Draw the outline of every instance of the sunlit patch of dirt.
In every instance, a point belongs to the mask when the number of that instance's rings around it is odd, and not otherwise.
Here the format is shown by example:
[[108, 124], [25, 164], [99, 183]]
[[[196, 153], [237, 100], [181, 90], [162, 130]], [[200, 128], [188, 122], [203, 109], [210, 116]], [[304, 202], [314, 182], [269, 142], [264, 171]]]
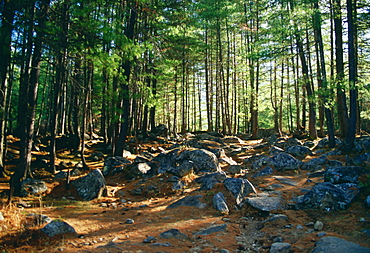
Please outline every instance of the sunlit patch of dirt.
[[[232, 252], [268, 252], [272, 243], [282, 238], [284, 242], [291, 242], [294, 252], [309, 252], [319, 238], [312, 224], [318, 220], [324, 223], [324, 231], [328, 235], [336, 236], [370, 248], [370, 238], [360, 231], [369, 228], [370, 216], [362, 201], [370, 192], [362, 192], [347, 210], [332, 212], [316, 210], [296, 210], [292, 209], [276, 210], [270, 214], [285, 214], [288, 220], [278, 220], [271, 222], [264, 222], [269, 214], [258, 212], [249, 207], [236, 208], [235, 198], [219, 183], [211, 191], [199, 191], [200, 185], [193, 182], [197, 175], [189, 174], [182, 179], [187, 185], [184, 190], [174, 191], [171, 184], [167, 182], [171, 175], [159, 175], [149, 179], [126, 180], [122, 174], [106, 177], [107, 187], [107, 196], [91, 201], [81, 201], [71, 185], [67, 186], [65, 179], [45, 180], [51, 190], [46, 196], [40, 197], [15, 198], [12, 206], [6, 206], [8, 185], [7, 179], [0, 180], [0, 205], [4, 220], [0, 222], [0, 251], [9, 252], [158, 252], [216, 252], [221, 249], [226, 249]], [[302, 189], [310, 189], [315, 183], [322, 182], [322, 178], [308, 178], [307, 171], [285, 171], [253, 179], [248, 174], [247, 178], [256, 186], [257, 194], [267, 192], [272, 196], [281, 196], [285, 203], [293, 203], [295, 198], [303, 194]], [[61, 219], [75, 228], [77, 233], [61, 235], [49, 238], [39, 230], [44, 226], [26, 217], [30, 213], [46, 215], [52, 219]], [[186, 196], [202, 195], [200, 201], [208, 205], [202, 209], [191, 207], [166, 208], [172, 203]], [[221, 214], [212, 207], [212, 196], [222, 191], [230, 209], [230, 214]], [[159, 234], [170, 229], [177, 229], [188, 236], [188, 240], [162, 239]], [[133, 148], [143, 151], [152, 149], [157, 150], [167, 146], [156, 143], [135, 143]], [[226, 230], [208, 235], [196, 235], [194, 234], [207, 228], [227, 224]], [[57, 160], [77, 164], [79, 158], [65, 150]], [[159, 190], [139, 195], [134, 194], [136, 188], [141, 186], [145, 187], [153, 185]], [[103, 161], [95, 162], [88, 161], [90, 170], [103, 167]], [[249, 150], [239, 157], [239, 162], [248, 156], [257, 154], [256, 150]], [[261, 140], [246, 141], [244, 145], [257, 145]], [[150, 235], [157, 239], [151, 243], [142, 242]], [[24, 202], [31, 207], [17, 207], [17, 202]], [[87, 154], [93, 153], [95, 147], [87, 148]], [[135, 220], [133, 224], [126, 224], [127, 219]], [[345, 157], [339, 156], [334, 159], [344, 161]], [[132, 160], [137, 156], [133, 154], [127, 158]], [[267, 150], [258, 150], [259, 155]], [[306, 161], [317, 156], [306, 157]], [[81, 171], [85, 174], [90, 171]]]

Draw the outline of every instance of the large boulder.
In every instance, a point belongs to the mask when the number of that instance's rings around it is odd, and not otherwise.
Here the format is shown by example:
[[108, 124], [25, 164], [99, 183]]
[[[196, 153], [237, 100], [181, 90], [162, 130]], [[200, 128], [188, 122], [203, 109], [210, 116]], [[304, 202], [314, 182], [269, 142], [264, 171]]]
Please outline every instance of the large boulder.
[[366, 153], [365, 153], [357, 156], [351, 159], [348, 159], [347, 164], [349, 165], [353, 165], [357, 166], [366, 165], [368, 162], [370, 165], [370, 152]]
[[215, 154], [207, 150], [203, 149], [197, 149], [191, 150], [190, 149], [182, 151], [176, 159], [176, 160], [180, 165], [184, 161], [192, 161], [194, 164], [194, 171], [195, 173], [204, 172], [217, 172], [221, 171], [221, 167], [220, 166], [217, 158]]
[[312, 155], [312, 151], [307, 147], [306, 146], [292, 145], [294, 146], [290, 146], [285, 149], [285, 152], [292, 155], [297, 158], [304, 158], [308, 155]]
[[280, 171], [289, 170], [295, 170], [299, 169], [302, 163], [302, 162], [297, 159], [291, 155], [284, 152], [283, 152], [269, 158], [268, 162], [270, 166], [273, 166], [276, 170]]
[[127, 158], [119, 156], [116, 156], [112, 157], [107, 157], [104, 163], [103, 174], [106, 176], [110, 174], [113, 175], [122, 172], [128, 164], [131, 164], [131, 160], [130, 162]]
[[220, 192], [214, 195], [212, 200], [214, 208], [218, 211], [224, 214], [228, 214], [229, 213], [229, 209], [225, 198], [222, 192]]
[[369, 175], [370, 171], [369, 170], [362, 167], [354, 166], [348, 166], [346, 167], [330, 167], [326, 169], [324, 174], [324, 178], [326, 182], [330, 182], [334, 184], [345, 183], [354, 183], [358, 184], [359, 182], [358, 178], [364, 175]]
[[322, 253], [320, 252], [331, 253], [370, 253], [370, 249], [368, 248], [363, 247], [355, 243], [351, 242], [336, 237], [328, 236], [327, 236], [320, 239], [316, 242], [314, 250], [310, 253]]
[[56, 219], [44, 226], [41, 230], [43, 233], [50, 237], [53, 237], [59, 234], [72, 233], [76, 233], [75, 229], [72, 226], [65, 222], [61, 220]]
[[36, 179], [27, 178], [21, 182], [21, 185], [20, 194], [22, 197], [30, 195], [41, 195], [47, 191], [48, 191], [48, 189], [44, 181]]
[[252, 192], [256, 193], [255, 187], [247, 179], [237, 178], [226, 178], [224, 181], [224, 185], [227, 190], [235, 197], [236, 203], [238, 205], [239, 205], [243, 202], [244, 198], [248, 196]]
[[352, 201], [359, 192], [357, 185], [349, 183], [335, 185], [329, 182], [326, 182], [317, 184], [308, 192], [304, 195], [299, 197], [297, 202], [297, 206], [302, 209], [317, 209], [329, 211], [345, 209]]
[[100, 198], [106, 188], [106, 184], [105, 179], [103, 175], [99, 169], [95, 169], [85, 176], [72, 181], [72, 185], [76, 188], [77, 193], [82, 199], [87, 201], [92, 200], [96, 198]]
[[153, 163], [147, 162], [140, 162], [142, 163], [137, 163], [131, 164], [127, 166], [123, 173], [124, 174], [126, 179], [131, 180], [141, 178], [149, 178], [155, 176], [157, 173], [157, 165]]
[[284, 208], [284, 204], [281, 198], [279, 197], [252, 197], [250, 198], [246, 198], [245, 202], [249, 205], [256, 209], [260, 211], [269, 212], [273, 210], [285, 209]]

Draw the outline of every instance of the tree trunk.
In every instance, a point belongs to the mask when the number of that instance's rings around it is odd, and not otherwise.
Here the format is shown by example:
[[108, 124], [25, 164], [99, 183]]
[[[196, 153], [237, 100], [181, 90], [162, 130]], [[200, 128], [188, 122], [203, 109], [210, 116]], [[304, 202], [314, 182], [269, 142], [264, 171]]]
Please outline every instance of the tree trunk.
[[[123, 107], [122, 120], [119, 134], [118, 141], [116, 145], [115, 154], [117, 156], [122, 156], [126, 140], [128, 133], [129, 126], [130, 106], [129, 83], [130, 79], [131, 65], [132, 63], [127, 59], [122, 65], [123, 73], [123, 77], [125, 79], [121, 82], [121, 86], [123, 98]], [[130, 40], [133, 41], [134, 35], [134, 29], [137, 17], [137, 13], [133, 6], [130, 13], [130, 19], [127, 27], [125, 32], [125, 36]]]

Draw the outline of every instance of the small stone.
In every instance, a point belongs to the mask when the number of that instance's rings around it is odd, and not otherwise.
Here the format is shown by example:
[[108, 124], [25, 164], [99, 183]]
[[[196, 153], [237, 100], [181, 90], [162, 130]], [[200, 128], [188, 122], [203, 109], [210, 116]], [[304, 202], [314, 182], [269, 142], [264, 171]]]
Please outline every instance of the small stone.
[[148, 236], [147, 238], [143, 240], [143, 243], [151, 243], [157, 240], [156, 238], [152, 236]]
[[317, 235], [317, 237], [322, 237], [326, 235], [326, 232], [318, 232]]
[[287, 253], [291, 252], [291, 245], [288, 243], [278, 242], [276, 242], [272, 244], [270, 249], [270, 253]]
[[296, 227], [296, 229], [304, 229], [302, 225], [298, 224]]
[[132, 219], [128, 219], [124, 222], [127, 224], [134, 224], [134, 220]]
[[0, 214], [0, 221], [6, 220], [5, 219], [3, 215], [1, 211]]
[[314, 225], [314, 229], [317, 230], [321, 231], [323, 229], [324, 225], [321, 221], [316, 221]]
[[359, 219], [359, 222], [366, 222], [366, 219], [362, 217]]

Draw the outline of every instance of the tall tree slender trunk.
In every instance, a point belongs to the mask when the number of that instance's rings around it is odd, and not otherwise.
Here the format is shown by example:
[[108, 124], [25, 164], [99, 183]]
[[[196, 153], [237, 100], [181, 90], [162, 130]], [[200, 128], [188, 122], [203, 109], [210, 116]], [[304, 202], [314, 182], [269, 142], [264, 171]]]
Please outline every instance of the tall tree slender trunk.
[[349, 69], [349, 73], [350, 95], [350, 109], [349, 120], [348, 133], [345, 140], [344, 151], [347, 152], [352, 152], [354, 148], [354, 143], [357, 127], [357, 117], [358, 103], [357, 99], [358, 97], [358, 93], [356, 85], [357, 77], [356, 78], [357, 70], [357, 62], [356, 55], [357, 55], [355, 46], [356, 28], [355, 18], [354, 15], [356, 7], [356, 0], [347, 0], [347, 8], [348, 30], [348, 47]]
[[[43, 40], [45, 33], [45, 28], [50, 0], [43, 0], [40, 5], [40, 9], [38, 15], [37, 24], [35, 27], [36, 36], [34, 40], [30, 74], [28, 84], [28, 90], [26, 100], [27, 107], [23, 109], [26, 111], [26, 117], [21, 136], [21, 143], [19, 164], [17, 169], [12, 176], [10, 183], [10, 188], [9, 203], [14, 195], [20, 195], [21, 181], [27, 177], [32, 177], [31, 170], [31, 152], [33, 143], [36, 108], [37, 93], [39, 84], [40, 70]], [[32, 41], [32, 37], [28, 38]]]
[[[116, 143], [115, 155], [122, 156], [126, 139], [128, 134], [130, 114], [130, 104], [129, 83], [130, 79], [131, 67], [132, 63], [127, 59], [122, 65], [124, 79], [121, 83], [123, 106], [122, 120], [117, 144]], [[137, 7], [133, 6], [130, 12], [130, 17], [128, 25], [125, 32], [125, 36], [131, 41], [133, 41], [135, 24], [137, 20], [137, 14], [135, 7]]]

